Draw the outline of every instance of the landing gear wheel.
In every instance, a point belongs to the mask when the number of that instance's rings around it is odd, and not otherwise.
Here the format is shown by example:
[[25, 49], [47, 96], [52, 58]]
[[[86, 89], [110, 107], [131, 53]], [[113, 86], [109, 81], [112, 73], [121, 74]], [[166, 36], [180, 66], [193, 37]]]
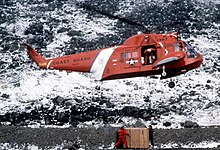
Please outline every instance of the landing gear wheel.
[[175, 84], [172, 80], [171, 83], [170, 81], [168, 85], [169, 87], [170, 88], [174, 88], [175, 86]]
[[163, 66], [163, 70], [162, 75], [164, 78], [167, 74], [165, 70], [165, 66]]

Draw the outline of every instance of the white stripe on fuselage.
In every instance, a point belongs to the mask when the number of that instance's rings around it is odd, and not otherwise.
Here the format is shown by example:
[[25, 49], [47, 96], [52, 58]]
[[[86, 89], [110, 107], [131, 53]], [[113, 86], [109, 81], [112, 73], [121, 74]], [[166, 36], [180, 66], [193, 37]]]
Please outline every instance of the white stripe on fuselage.
[[53, 60], [50, 60], [48, 63], [46, 68], [48, 69], [50, 65]]
[[103, 73], [107, 63], [113, 52], [117, 47], [112, 47], [110, 48], [104, 49], [99, 53], [94, 62], [91, 68], [90, 72], [93, 73], [96, 79], [97, 80], [101, 80], [102, 78]]
[[165, 55], [169, 54], [168, 53], [168, 51], [161, 42], [157, 42], [161, 45], [161, 47], [165, 49]]

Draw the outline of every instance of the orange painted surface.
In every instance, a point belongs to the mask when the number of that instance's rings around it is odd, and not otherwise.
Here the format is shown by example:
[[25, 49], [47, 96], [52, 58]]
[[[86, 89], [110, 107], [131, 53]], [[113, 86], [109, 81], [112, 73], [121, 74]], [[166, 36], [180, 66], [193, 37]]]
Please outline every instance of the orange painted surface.
[[76, 54], [69, 55], [56, 58], [50, 59], [52, 60], [51, 64], [50, 64], [48, 69], [66, 70], [71, 71], [88, 72], [89, 72], [93, 62], [96, 57], [100, 51], [99, 50], [96, 50], [92, 51]]
[[164, 71], [168, 74], [164, 78], [175, 76], [196, 68], [200, 66], [202, 62], [202, 55], [197, 52], [190, 47], [186, 42], [177, 39], [177, 33], [171, 33], [169, 34], [141, 34], [135, 35], [129, 38], [121, 45], [114, 47], [86, 52], [59, 57], [51, 59], [46, 59], [39, 54], [32, 48], [30, 46], [23, 44], [26, 46], [29, 57], [41, 68], [46, 69], [50, 69], [65, 70], [68, 72], [74, 71], [83, 72], [92, 72], [100, 80], [107, 80], [133, 77], [162, 74]]

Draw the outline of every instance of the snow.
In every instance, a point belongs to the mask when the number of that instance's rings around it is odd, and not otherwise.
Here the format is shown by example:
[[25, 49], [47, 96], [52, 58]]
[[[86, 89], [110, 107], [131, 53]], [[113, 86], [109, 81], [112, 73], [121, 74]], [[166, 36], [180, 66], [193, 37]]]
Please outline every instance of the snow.
[[64, 44], [65, 46], [65, 42], [69, 42], [71, 38], [71, 37], [68, 36], [66, 32], [62, 33], [56, 34], [54, 41], [48, 45], [47, 46], [47, 51], [50, 51], [51, 53], [54, 52], [55, 48], [58, 48], [63, 46]]
[[[42, 148], [38, 146], [29, 144], [24, 144], [20, 145], [16, 144], [4, 143], [0, 143], [0, 148], [3, 149], [17, 150], [19, 149], [34, 150], [41, 150], [45, 149], [50, 150], [58, 150], [63, 149], [64, 145], [65, 144], [54, 146], [53, 146]], [[84, 148], [80, 148], [77, 150], [85, 150]]]
[[220, 140], [219, 142], [209, 141], [204, 141], [196, 144], [194, 143], [183, 144], [179, 143], [170, 143], [162, 145], [161, 146], [160, 148], [181, 148], [179, 147], [184, 148], [217, 148], [220, 144]]
[[[173, 89], [168, 88], [167, 84], [171, 79], [162, 80], [154, 79], [147, 77], [143, 77], [106, 81], [100, 82], [95, 80], [93, 75], [74, 72], [69, 73], [52, 70], [39, 70], [33, 62], [30, 66], [29, 59], [24, 51], [17, 50], [13, 52], [4, 51], [3, 45], [0, 46], [0, 58], [1, 62], [0, 79], [0, 114], [17, 111], [19, 112], [30, 111], [29, 107], [33, 108], [43, 106], [52, 107], [53, 104], [51, 99], [58, 96], [65, 98], [79, 98], [88, 102], [93, 97], [97, 97], [101, 95], [107, 98], [111, 103], [115, 104], [115, 108], [109, 108], [105, 105], [100, 106], [104, 109], [121, 109], [126, 106], [134, 106], [143, 109], [151, 108], [156, 109], [163, 107], [169, 108], [170, 111], [162, 115], [158, 118], [148, 121], [142, 119], [129, 117], [122, 117], [121, 120], [131, 126], [139, 120], [146, 126], [152, 123], [156, 123], [155, 128], [181, 128], [180, 123], [187, 121], [192, 121], [197, 123], [201, 126], [220, 126], [220, 106], [215, 103], [219, 101], [220, 93], [220, 72], [213, 69], [214, 63], [219, 64], [220, 52], [219, 28], [220, 24], [216, 22], [212, 22], [213, 27], [202, 31], [208, 34], [191, 35], [183, 40], [189, 41], [203, 56], [204, 60], [202, 66], [183, 75], [172, 78], [177, 84]], [[37, 9], [38, 5], [31, 5], [29, 10], [26, 1], [23, 5], [17, 1], [16, 6], [20, 16], [13, 22], [7, 22], [0, 24], [0, 27], [4, 28], [11, 34], [20, 38], [21, 40], [31, 38], [32, 35], [25, 35], [24, 32], [29, 28], [32, 23], [38, 22], [43, 23], [43, 31], [51, 31], [54, 35], [53, 39], [46, 45], [46, 49], [42, 49], [43, 52], [49, 52], [52, 58], [61, 55], [65, 52], [60, 50], [65, 44], [70, 42], [73, 37], [69, 36], [67, 31], [58, 33], [59, 29], [64, 28], [70, 30], [78, 31], [81, 33], [80, 38], [89, 41], [96, 39], [101, 35], [107, 39], [110, 34], [114, 35], [118, 32], [114, 30], [115, 26], [118, 22], [117, 20], [95, 15], [92, 17], [81, 8], [77, 8], [72, 4], [67, 4], [62, 8], [51, 11], [42, 12]], [[127, 9], [121, 9], [115, 14], [126, 15], [132, 14], [133, 11], [139, 9], [139, 5], [133, 5], [131, 0], [126, 0], [126, 3], [121, 1], [118, 7]], [[185, 146], [203, 147], [205, 145], [212, 147], [216, 147], [220, 142], [206, 141], [196, 145], [190, 144]], [[13, 63], [16, 52], [22, 56], [15, 56], [20, 58], [21, 64], [16, 68], [9, 68]], [[50, 30], [47, 18], [57, 18], [60, 21]], [[79, 125], [79, 127], [87, 125], [93, 125], [98, 128], [103, 125], [103, 122], [92, 121]], [[205, 0], [200, 2], [205, 4], [212, 3], [220, 3], [220, 1]], [[178, 146], [171, 142], [163, 147], [168, 148]], [[171, 122], [171, 126], [167, 127], [162, 126], [164, 122]], [[44, 13], [44, 17], [36, 18], [37, 13]], [[121, 126], [121, 124], [117, 122], [110, 125], [116, 127]], [[41, 123], [29, 126], [32, 127], [42, 127]], [[164, 1], [154, 1], [150, 4], [162, 3]], [[10, 148], [7, 142], [1, 146]], [[1, 94], [6, 94], [10, 98], [4, 98]], [[145, 102], [145, 97], [149, 97], [149, 103]], [[100, 86], [101, 90], [96, 90], [96, 86]], [[47, 5], [42, 3], [40, 6], [44, 7]], [[174, 105], [177, 111], [171, 109]], [[191, 32], [200, 32], [196, 29]], [[38, 149], [34, 146], [29, 149]], [[197, 17], [193, 13], [192, 18]], [[67, 123], [62, 127], [68, 127]], [[24, 17], [28, 14], [31, 17]], [[168, 2], [173, 2], [173, 0], [168, 0]], [[71, 103], [75, 104], [74, 99]], [[69, 20], [64, 23], [63, 20]], [[61, 107], [59, 111], [63, 111]], [[177, 113], [181, 110], [181, 114]]]
[[[21, 149], [34, 150], [38, 150], [43, 149], [39, 147], [34, 145], [28, 144], [19, 145], [7, 143], [1, 143], [0, 145], [1, 149], [7, 149], [14, 150]], [[60, 146], [55, 146], [57, 147], [47, 148], [49, 150], [58, 150], [62, 147]]]
[[[144, 101], [144, 96], [149, 96], [151, 100], [151, 107], [156, 108], [160, 105], [170, 105], [168, 100], [172, 97], [176, 98], [183, 93], [193, 91], [185, 88], [189, 86], [194, 87], [193, 90], [198, 94], [187, 100], [182, 100], [181, 103], [176, 102], [176, 106], [182, 105], [186, 105], [188, 109], [189, 113], [187, 116], [183, 116], [170, 113], [170, 116], [161, 116], [162, 120], [158, 120], [158, 128], [163, 128], [162, 123], [167, 122], [179, 123], [187, 120], [196, 121], [200, 126], [220, 125], [219, 118], [219, 113], [220, 111], [219, 106], [213, 106], [210, 108], [204, 108], [211, 102], [217, 101], [219, 97], [217, 93], [218, 89], [214, 88], [204, 90], [205, 85], [207, 85], [207, 80], [211, 80], [210, 86], [215, 87], [220, 85], [218, 78], [212, 76], [208, 73], [202, 72], [198, 74], [191, 73], [190, 77], [188, 74], [178, 77], [177, 76], [178, 82], [174, 89], [170, 89], [166, 84], [166, 80], [161, 81], [156, 79], [142, 78], [137, 78], [97, 82], [92, 78], [83, 75], [83, 74], [74, 72], [69, 74], [65, 72], [37, 70], [29, 70], [21, 74], [20, 86], [14, 87], [7, 85], [9, 83], [2, 83], [0, 87], [4, 92], [5, 94], [9, 95], [10, 99], [1, 101], [0, 112], [2, 114], [18, 109], [21, 111], [25, 111], [25, 109], [32, 101], [39, 105], [52, 105], [51, 99], [58, 95], [65, 98], [74, 97], [81, 97], [82, 94], [86, 99], [91, 97], [98, 92], [93, 90], [97, 85], [101, 85], [101, 90], [103, 95], [109, 98], [111, 102], [117, 104], [117, 109], [121, 109], [125, 106], [135, 106], [140, 108], [144, 108], [148, 106]], [[195, 86], [199, 84], [199, 88]], [[130, 81], [130, 84], [125, 84]], [[196, 101], [197, 98], [201, 100]]]
[[[158, 147], [158, 146], [153, 147], [156, 148], [217, 148], [220, 144], [220, 140], [219, 142], [211, 141], [202, 141], [204, 142], [196, 143], [190, 143], [186, 144], [178, 143], [171, 143], [163, 144]], [[7, 143], [0, 143], [0, 147], [3, 149], [9, 149], [14, 150], [19, 149], [36, 150], [40, 150], [43, 149], [35, 145], [27, 144], [20, 145]], [[51, 150], [58, 150], [63, 148], [64, 144], [61, 144], [61, 145], [46, 147], [46, 149]], [[112, 149], [114, 147], [114, 143], [113, 143], [106, 149]], [[102, 149], [106, 147], [106, 146], [103, 145], [98, 148], [101, 149]], [[82, 147], [77, 150], [85, 150]]]
[[[153, 79], [149, 77], [141, 77], [100, 82], [95, 80], [93, 75], [74, 72], [70, 73], [62, 72], [51, 70], [41, 70], [37, 69], [36, 64], [30, 66], [29, 59], [24, 51], [17, 50], [12, 52], [5, 51], [3, 43], [0, 46], [0, 76], [0, 115], [10, 112], [27, 112], [36, 107], [45, 107], [52, 108], [54, 104], [51, 99], [60, 96], [64, 98], [78, 98], [95, 105], [100, 105], [97, 103], [91, 102], [90, 99], [101, 95], [107, 98], [111, 103], [115, 104], [115, 108], [109, 108], [105, 105], [101, 105], [102, 109], [121, 109], [127, 106], [134, 106], [143, 109], [151, 108], [156, 110], [162, 107], [169, 108], [170, 111], [166, 113], [147, 121], [139, 118], [127, 117], [122, 117], [109, 125], [113, 127], [119, 127], [125, 124], [128, 126], [133, 126], [139, 121], [147, 127], [153, 123], [155, 128], [164, 128], [169, 129], [178, 128], [182, 128], [180, 124], [186, 121], [191, 121], [195, 122], [200, 126], [220, 126], [220, 105], [216, 103], [219, 101], [220, 93], [220, 72], [213, 69], [214, 63], [219, 64], [220, 52], [219, 28], [220, 24], [214, 21], [213, 26], [203, 31], [205, 34], [195, 36], [191, 35], [184, 39], [194, 46], [195, 46], [197, 51], [203, 54], [204, 61], [202, 66], [183, 75], [172, 78], [177, 84], [173, 89], [168, 88], [167, 84], [171, 79], [163, 80]], [[95, 15], [92, 17], [81, 8], [76, 8], [74, 4], [67, 4], [62, 8], [43, 12], [37, 8], [49, 6], [45, 3], [28, 6], [28, 2], [18, 2], [11, 8], [16, 9], [18, 17], [13, 21], [9, 21], [0, 24], [0, 28], [5, 28], [7, 32], [22, 41], [32, 38], [33, 35], [25, 35], [25, 31], [29, 28], [32, 23], [39, 22], [43, 24], [43, 31], [52, 31], [54, 38], [46, 44], [46, 49], [42, 49], [43, 53], [48, 52], [52, 58], [65, 54], [61, 49], [66, 43], [70, 43], [73, 37], [79, 38], [76, 36], [69, 36], [67, 30], [58, 34], [58, 29], [66, 29], [80, 32], [80, 38], [87, 41], [91, 41], [99, 38], [101, 34], [107, 39], [109, 35], [114, 35], [118, 33], [114, 26], [119, 22], [117, 20]], [[121, 16], [132, 16], [140, 7], [141, 2], [149, 3], [149, 5], [166, 5], [163, 0], [157, 1], [140, 1], [136, 4], [137, 1], [125, 0], [120, 2], [118, 8], [125, 8], [115, 12], [115, 14]], [[215, 148], [219, 147], [220, 142], [212, 141], [204, 141], [200, 143], [190, 143], [186, 144], [180, 143], [167, 143], [157, 148]], [[19, 145], [7, 143], [0, 143], [0, 149], [29, 149], [36, 150], [41, 148], [37, 146], [29, 144]], [[93, 120], [82, 123], [76, 127], [81, 128], [92, 126], [99, 128], [105, 126], [102, 121]], [[47, 125], [43, 122], [32, 122], [26, 127], [37, 128], [54, 128], [59, 127], [54, 125]], [[55, 18], [60, 21], [50, 29], [46, 18]], [[220, 4], [219, 0], [206, 0], [197, 2], [206, 5]], [[10, 65], [13, 64], [17, 56], [21, 62], [17, 68], [10, 69]], [[62, 149], [63, 145], [58, 145], [53, 147], [49, 147], [46, 149]], [[166, 127], [162, 124], [166, 122], [170, 122], [172, 126]], [[67, 123], [58, 128], [67, 128], [71, 125]], [[41, 13], [43, 17], [37, 18], [36, 13]], [[195, 18], [197, 14], [193, 13], [189, 16]], [[3, 98], [3, 94], [9, 95], [9, 98]], [[145, 97], [149, 97], [149, 102], [145, 102]], [[108, 147], [113, 149], [114, 142]], [[96, 90], [96, 86], [100, 86], [100, 90]], [[71, 104], [77, 104], [73, 99]], [[8, 121], [4, 125], [11, 125]], [[174, 0], [169, 0], [166, 2], [174, 2]], [[199, 32], [196, 28], [193, 32]], [[60, 112], [65, 108], [59, 108]], [[101, 149], [106, 146], [100, 146]], [[0, 39], [1, 44], [3, 39]], [[176, 108], [173, 111], [172, 107]], [[31, 16], [26, 17], [27, 14]], [[62, 20], [68, 20], [67, 22]]]

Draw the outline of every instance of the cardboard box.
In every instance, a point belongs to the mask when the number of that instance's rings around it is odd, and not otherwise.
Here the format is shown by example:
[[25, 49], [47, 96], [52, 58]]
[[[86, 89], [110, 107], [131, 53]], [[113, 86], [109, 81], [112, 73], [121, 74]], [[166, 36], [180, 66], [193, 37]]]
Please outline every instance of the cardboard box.
[[128, 148], [138, 149], [139, 148], [141, 149], [145, 149], [149, 148], [149, 132], [148, 128], [125, 128], [126, 132], [131, 136], [129, 137], [130, 136], [125, 136], [128, 146]]

